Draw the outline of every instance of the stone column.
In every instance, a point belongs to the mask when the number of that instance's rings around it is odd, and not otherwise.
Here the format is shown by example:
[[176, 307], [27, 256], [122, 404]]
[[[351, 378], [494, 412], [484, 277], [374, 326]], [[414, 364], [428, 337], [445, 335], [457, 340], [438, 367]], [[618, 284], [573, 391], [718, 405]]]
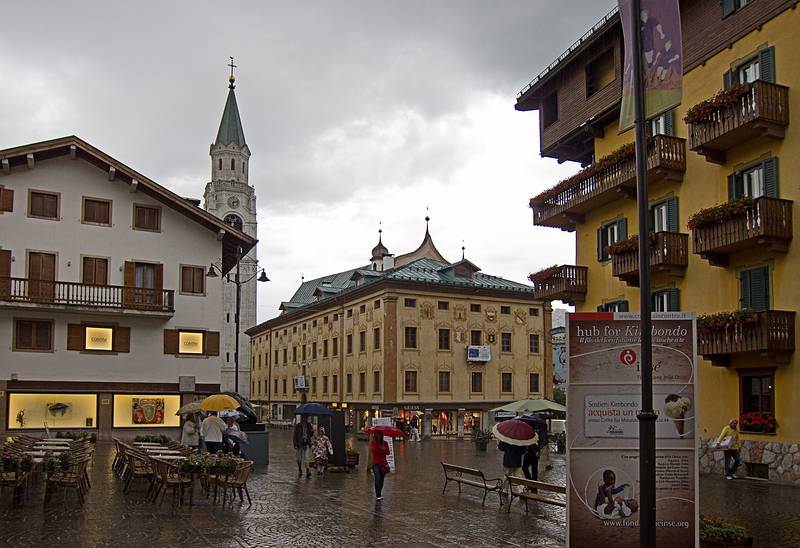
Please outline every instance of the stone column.
[[458, 408], [457, 419], [457, 437], [462, 440], [464, 436], [464, 424], [465, 408]]
[[100, 392], [97, 396], [98, 397], [99, 411], [97, 419], [97, 423], [94, 427], [98, 429], [97, 439], [101, 441], [110, 441], [113, 436], [113, 394]]
[[423, 426], [423, 431], [422, 440], [431, 440], [431, 430], [433, 409], [424, 409]]

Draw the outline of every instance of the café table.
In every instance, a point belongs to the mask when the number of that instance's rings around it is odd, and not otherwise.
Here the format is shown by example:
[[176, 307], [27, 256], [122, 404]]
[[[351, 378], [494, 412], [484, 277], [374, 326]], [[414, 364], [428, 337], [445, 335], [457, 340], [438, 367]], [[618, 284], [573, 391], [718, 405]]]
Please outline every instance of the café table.
[[150, 455], [181, 455], [183, 454], [180, 450], [155, 448], [151, 449], [152, 448], [148, 448], [144, 451]]
[[37, 442], [44, 443], [70, 443], [72, 440], [65, 438], [43, 438], [38, 440], [37, 441]]
[[39, 445], [35, 445], [31, 448], [35, 451], [43, 451], [41, 452], [47, 451], [55, 453], [66, 452], [70, 450], [70, 448], [66, 446], [57, 446]]

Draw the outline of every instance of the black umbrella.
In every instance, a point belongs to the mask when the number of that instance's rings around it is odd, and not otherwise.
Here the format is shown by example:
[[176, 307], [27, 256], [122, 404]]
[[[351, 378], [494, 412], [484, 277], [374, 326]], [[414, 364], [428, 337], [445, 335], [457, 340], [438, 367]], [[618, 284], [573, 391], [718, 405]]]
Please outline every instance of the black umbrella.
[[547, 434], [548, 430], [547, 421], [542, 417], [535, 415], [524, 415], [517, 418], [534, 428], [539, 436], [540, 443], [545, 442], [548, 438]]
[[332, 415], [332, 411], [326, 406], [322, 404], [313, 402], [302, 404], [295, 408], [294, 413], [296, 415], [313, 415], [317, 416], [324, 415]]

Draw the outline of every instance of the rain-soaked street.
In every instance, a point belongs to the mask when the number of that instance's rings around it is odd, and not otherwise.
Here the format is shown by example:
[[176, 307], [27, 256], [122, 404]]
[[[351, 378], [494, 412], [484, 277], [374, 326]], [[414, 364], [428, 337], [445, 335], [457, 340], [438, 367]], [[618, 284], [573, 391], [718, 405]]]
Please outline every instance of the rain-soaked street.
[[[288, 431], [271, 431], [271, 465], [259, 468], [249, 483], [254, 505], [213, 506], [197, 492], [197, 503], [172, 513], [169, 496], [160, 507], [144, 500], [144, 482], [122, 495], [120, 483], [110, 470], [113, 449], [110, 444], [98, 444], [91, 489], [85, 507], [78, 509], [72, 492], [65, 503], [60, 493], [44, 508], [41, 490], [34, 489], [28, 501], [14, 508], [6, 496], [0, 503], [0, 546], [194, 546], [563, 546], [565, 541], [565, 511], [556, 507], [530, 506], [530, 515], [516, 505], [510, 514], [500, 509], [497, 496], [490, 495], [482, 507], [480, 491], [466, 487], [459, 498], [457, 486], [451, 485], [443, 496], [441, 460], [472, 466], [484, 470], [489, 477], [500, 477], [500, 455], [491, 445], [486, 453], [477, 453], [472, 443], [449, 440], [396, 444], [398, 469], [387, 478], [383, 501], [375, 502], [370, 477], [365, 473], [366, 442], [354, 442], [361, 455], [361, 465], [356, 472], [297, 479]], [[797, 508], [800, 503], [800, 489], [747, 481], [728, 482], [715, 478], [701, 479], [702, 511], [721, 514], [748, 525], [759, 542], [755, 546], [796, 546], [799, 539], [797, 517], [779, 512], [776, 496], [784, 508]], [[543, 480], [564, 484], [564, 461], [556, 457], [553, 469], [545, 473]], [[755, 508], [760, 508], [758, 524], [746, 516]]]

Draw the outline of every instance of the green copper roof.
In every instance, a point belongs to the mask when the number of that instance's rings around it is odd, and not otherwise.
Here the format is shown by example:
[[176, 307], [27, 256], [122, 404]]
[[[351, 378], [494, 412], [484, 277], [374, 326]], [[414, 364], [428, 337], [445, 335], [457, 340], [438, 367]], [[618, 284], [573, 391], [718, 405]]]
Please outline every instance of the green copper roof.
[[222, 118], [215, 143], [217, 145], [227, 145], [234, 144], [242, 148], [246, 144], [245, 138], [233, 87], [230, 87]]

